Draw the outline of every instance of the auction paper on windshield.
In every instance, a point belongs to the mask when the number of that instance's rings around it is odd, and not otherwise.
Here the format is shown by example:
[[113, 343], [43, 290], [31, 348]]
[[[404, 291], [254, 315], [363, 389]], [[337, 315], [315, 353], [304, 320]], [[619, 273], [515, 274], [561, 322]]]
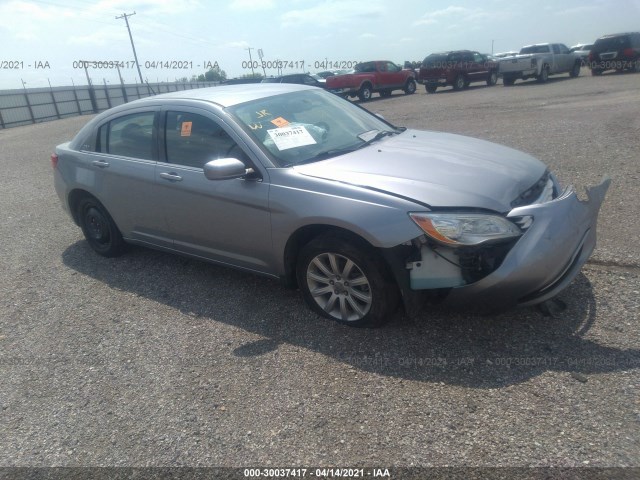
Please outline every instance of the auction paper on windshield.
[[304, 126], [287, 126], [285, 127], [268, 130], [268, 133], [278, 149], [281, 151], [293, 148], [315, 144], [317, 143], [308, 131]]

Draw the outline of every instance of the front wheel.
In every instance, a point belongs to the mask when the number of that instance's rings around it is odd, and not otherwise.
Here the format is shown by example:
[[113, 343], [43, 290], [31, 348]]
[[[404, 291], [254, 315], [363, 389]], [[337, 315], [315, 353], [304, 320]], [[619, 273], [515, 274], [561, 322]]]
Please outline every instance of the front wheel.
[[107, 211], [98, 200], [92, 197], [85, 197], [78, 203], [76, 212], [78, 220], [87, 241], [93, 250], [97, 253], [105, 257], [114, 257], [120, 255], [124, 250], [125, 244], [121, 234], [115, 223]]
[[405, 94], [409, 95], [410, 94], [414, 94], [416, 90], [416, 82], [412, 79], [411, 79], [407, 81], [407, 82], [404, 89]]
[[367, 101], [371, 99], [372, 93], [372, 89], [370, 85], [366, 84], [362, 86], [358, 92], [358, 98], [362, 101]]
[[437, 85], [431, 84], [426, 84], [425, 87], [426, 92], [431, 94], [436, 92], [437, 88], [438, 88]]
[[385, 278], [389, 278], [386, 266], [377, 256], [372, 248], [354, 240], [332, 235], [324, 235], [311, 241], [301, 251], [296, 271], [297, 279], [305, 301], [317, 313], [325, 317], [350, 326], [375, 326], [384, 323], [396, 310], [399, 296], [396, 285]]
[[514, 77], [510, 77], [504, 76], [503, 79], [503, 85], [506, 86], [513, 86], [515, 82], [516, 79]]

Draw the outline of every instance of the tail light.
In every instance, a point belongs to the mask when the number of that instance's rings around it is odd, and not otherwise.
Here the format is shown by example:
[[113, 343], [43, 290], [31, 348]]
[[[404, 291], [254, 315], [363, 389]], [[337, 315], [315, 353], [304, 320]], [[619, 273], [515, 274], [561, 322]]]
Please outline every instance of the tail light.
[[625, 48], [622, 53], [624, 57], [633, 57], [635, 52], [633, 48]]
[[52, 153], [50, 158], [51, 162], [52, 168], [57, 168], [57, 166], [59, 158], [57, 154], [56, 153]]

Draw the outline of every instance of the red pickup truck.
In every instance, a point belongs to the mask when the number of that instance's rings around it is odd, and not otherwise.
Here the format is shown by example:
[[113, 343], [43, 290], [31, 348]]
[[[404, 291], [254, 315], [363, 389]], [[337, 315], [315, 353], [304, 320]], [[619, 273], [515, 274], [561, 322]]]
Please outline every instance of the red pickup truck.
[[357, 97], [362, 101], [369, 100], [374, 92], [378, 92], [383, 97], [390, 96], [393, 90], [402, 90], [407, 94], [413, 94], [416, 90], [415, 71], [403, 68], [390, 61], [370, 61], [357, 64], [353, 73], [331, 76], [326, 79], [326, 87], [329, 91], [345, 97]]

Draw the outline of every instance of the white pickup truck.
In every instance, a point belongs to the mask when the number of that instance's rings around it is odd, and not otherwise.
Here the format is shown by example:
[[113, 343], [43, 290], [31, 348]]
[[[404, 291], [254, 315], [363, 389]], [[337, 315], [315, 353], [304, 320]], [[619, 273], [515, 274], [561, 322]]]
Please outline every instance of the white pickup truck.
[[499, 73], [503, 76], [503, 86], [512, 86], [517, 79], [525, 80], [531, 78], [536, 78], [538, 82], [545, 83], [550, 75], [569, 73], [571, 77], [576, 77], [580, 74], [581, 60], [579, 55], [571, 52], [564, 44], [547, 43], [527, 46], [523, 47], [517, 56], [500, 59]]

